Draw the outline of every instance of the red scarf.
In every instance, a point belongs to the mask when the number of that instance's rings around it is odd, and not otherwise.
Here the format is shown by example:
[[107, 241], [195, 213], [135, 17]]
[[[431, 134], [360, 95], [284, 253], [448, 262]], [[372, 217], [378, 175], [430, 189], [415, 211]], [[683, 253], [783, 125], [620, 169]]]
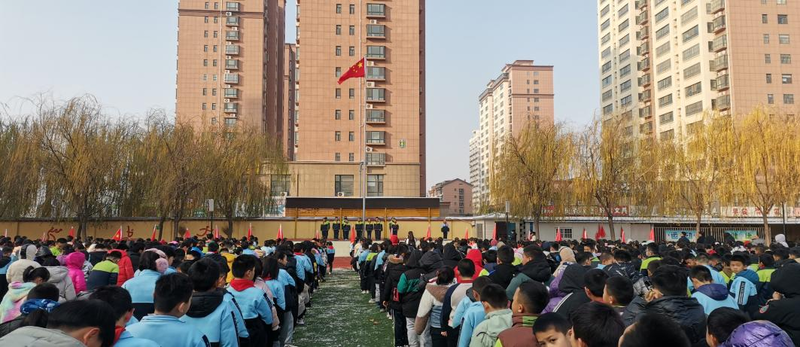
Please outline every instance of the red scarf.
[[121, 335], [125, 330], [125, 327], [119, 326], [115, 326], [114, 340], [114, 344], [116, 344], [118, 341]]
[[241, 292], [249, 288], [254, 287], [254, 281], [250, 280], [242, 279], [233, 279], [230, 284], [231, 287], [237, 291]]

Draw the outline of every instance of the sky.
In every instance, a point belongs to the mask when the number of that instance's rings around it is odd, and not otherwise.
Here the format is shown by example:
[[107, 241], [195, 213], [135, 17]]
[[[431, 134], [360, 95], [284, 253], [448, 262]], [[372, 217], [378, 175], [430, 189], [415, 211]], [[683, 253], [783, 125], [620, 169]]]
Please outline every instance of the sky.
[[[452, 178], [469, 179], [469, 154], [468, 143], [472, 130], [478, 127], [478, 97], [490, 80], [498, 75], [505, 64], [518, 60], [534, 60], [536, 64], [554, 65], [555, 101], [555, 120], [573, 128], [588, 124], [599, 107], [599, 81], [597, 42], [596, 2], [588, 0], [572, 1], [525, 0], [428, 0], [426, 20], [427, 98], [427, 186]], [[109, 2], [97, 0], [39, 0], [34, 2], [20, 1], [0, 1], [0, 103], [10, 114], [23, 112], [29, 100], [45, 94], [61, 100], [86, 94], [93, 94], [112, 116], [142, 119], [149, 109], [158, 108], [174, 113], [177, 39], [177, 0], [146, 0]], [[294, 0], [287, 0], [287, 42], [294, 39]]]

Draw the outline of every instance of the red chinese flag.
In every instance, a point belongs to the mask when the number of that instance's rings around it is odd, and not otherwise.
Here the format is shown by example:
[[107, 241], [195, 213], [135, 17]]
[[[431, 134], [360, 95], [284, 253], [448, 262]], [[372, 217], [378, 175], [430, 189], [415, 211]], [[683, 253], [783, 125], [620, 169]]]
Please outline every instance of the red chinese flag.
[[122, 237], [121, 230], [121, 226], [116, 232], [113, 237], [112, 239], [117, 242], [121, 241]]
[[470, 239], [469, 232], [469, 228], [468, 226], [465, 230], [465, 234], [464, 238], [465, 240], [469, 240]]
[[276, 238], [280, 240], [284, 239], [284, 235], [282, 229], [282, 223], [281, 225], [280, 223], [279, 228]]
[[247, 236], [247, 240], [250, 241], [252, 237], [252, 224], [250, 224], [248, 229]]
[[557, 228], [556, 236], [555, 237], [555, 241], [557, 242], [561, 242], [563, 239], [560, 229], [561, 228]]
[[357, 62], [352, 66], [343, 74], [341, 76], [339, 80], [338, 79], [338, 84], [341, 84], [347, 80], [351, 78], [361, 78], [365, 77], [365, 59], [363, 58]]
[[654, 228], [651, 227], [651, 229], [649, 237], [649, 241], [655, 242], [653, 241], [655, 241], [655, 237]]
[[189, 229], [187, 228], [186, 228], [184, 236], [184, 239], [188, 239], [191, 238], [191, 234]]
[[588, 240], [588, 237], [586, 229], [584, 228], [583, 230], [582, 239], [586, 240], [587, 238]]
[[[75, 236], [75, 231], [74, 227], [70, 227], [72, 228], [69, 231], [68, 237], [69, 236], [74, 238]], [[7, 235], [6, 236], [7, 238]]]
[[427, 229], [426, 238], [427, 239], [431, 239], [431, 226], [429, 225]]
[[492, 240], [497, 240], [497, 224], [495, 223], [492, 236]]
[[157, 225], [154, 225], [153, 231], [152, 232], [151, 239], [152, 241], [156, 241], [157, 235]]
[[623, 228], [619, 228], [621, 229], [621, 241], [622, 243], [626, 243], [625, 233]]

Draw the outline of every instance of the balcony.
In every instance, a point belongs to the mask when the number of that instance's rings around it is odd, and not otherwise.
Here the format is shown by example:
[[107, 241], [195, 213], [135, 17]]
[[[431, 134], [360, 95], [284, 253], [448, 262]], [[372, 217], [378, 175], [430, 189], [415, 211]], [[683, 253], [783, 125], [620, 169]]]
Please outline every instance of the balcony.
[[730, 87], [729, 78], [729, 74], [725, 74], [716, 78], [715, 83], [714, 90], [720, 92], [718, 91], [723, 91], [729, 89]]
[[237, 45], [226, 45], [225, 48], [225, 54], [228, 55], [238, 55], [240, 52], [240, 47]]
[[711, 50], [714, 52], [719, 52], [724, 50], [727, 49], [727, 35], [721, 35], [723, 36], [716, 37], [713, 41], [711, 46]]
[[649, 71], [651, 67], [650, 60], [649, 58], [646, 58], [641, 61], [638, 62], [637, 65], [638, 70], [644, 72]]
[[641, 10], [647, 7], [649, 0], [637, 0], [635, 4], [636, 5], [636, 9]]
[[370, 109], [372, 110], [367, 110], [366, 119], [366, 123], [369, 124], [385, 124], [386, 122], [386, 118], [385, 111], [383, 110], [378, 110]]
[[231, 59], [227, 59], [225, 62], [225, 69], [230, 70], [238, 70], [239, 68], [239, 60]]
[[226, 17], [226, 26], [239, 26], [239, 17], [233, 16], [229, 17]]
[[385, 81], [386, 79], [385, 72], [385, 68], [383, 67], [374, 67], [370, 66], [372, 67], [367, 67], [366, 74], [366, 79], [369, 81]]
[[637, 55], [641, 55], [640, 56], [649, 54], [650, 53], [649, 49], [649, 45], [646, 41], [645, 43], [638, 47], [637, 48]]
[[642, 102], [647, 102], [651, 101], [652, 97], [652, 92], [651, 90], [647, 90], [639, 94], [639, 101]]
[[367, 88], [366, 91], [366, 101], [369, 102], [386, 102], [385, 95], [385, 89], [383, 88]]
[[651, 106], [645, 106], [647, 107], [640, 108], [639, 111], [639, 117], [642, 118], [648, 118], [652, 116], [652, 111]]
[[384, 153], [366, 153], [366, 165], [372, 167], [381, 167], [386, 165], [386, 154]]
[[645, 10], [638, 15], [636, 17], [636, 24], [639, 25], [644, 25], [648, 23], [649, 21], [649, 12]]
[[710, 65], [712, 71], [719, 72], [728, 69], [729, 66], [728, 61], [728, 54], [717, 57], [716, 59], [712, 60]]
[[719, 33], [723, 32], [726, 28], [726, 16], [723, 15], [714, 19], [711, 23], [712, 31], [715, 33]]
[[649, 26], [644, 26], [641, 30], [637, 31], [636, 34], [637, 39], [642, 40], [648, 39], [650, 34], [649, 31]]
[[240, 10], [240, 3], [234, 2], [227, 2], [226, 5], [226, 11], [229, 12], [239, 12]]
[[386, 53], [385, 46], [367, 46], [367, 51], [366, 58], [372, 60], [385, 60], [386, 58]]
[[653, 131], [653, 123], [651, 122], [646, 122], [648, 123], [641, 124], [639, 130], [640, 133], [647, 134], [651, 134]]
[[724, 10], [725, 8], [725, 0], [712, 0], [710, 3], [710, 8], [711, 14], [715, 14]]
[[386, 26], [384, 25], [370, 24], [368, 25], [367, 26], [367, 38], [370, 39], [386, 39]]
[[226, 34], [226, 40], [229, 41], [239, 41], [240, 39], [240, 32], [238, 31], [227, 31]]
[[724, 95], [715, 99], [716, 108], [721, 111], [726, 110], [731, 108], [730, 97], [730, 95]]
[[652, 79], [650, 74], [646, 74], [639, 78], [639, 86], [642, 87], [647, 87], [652, 84]]
[[367, 6], [367, 18], [385, 18], [386, 16], [386, 6], [383, 4], [368, 3]]
[[230, 88], [225, 88], [224, 91], [224, 98], [235, 99], [239, 97], [238, 89]]
[[236, 73], [232, 73], [230, 74], [225, 74], [224, 77], [224, 82], [227, 84], [238, 84], [239, 82], [239, 75]]
[[224, 108], [224, 112], [227, 113], [237, 113], [238, 111], [238, 104], [234, 103], [225, 103]]
[[366, 144], [369, 145], [376, 145], [381, 146], [386, 145], [385, 136], [385, 132], [383, 131], [367, 131], [366, 134]]

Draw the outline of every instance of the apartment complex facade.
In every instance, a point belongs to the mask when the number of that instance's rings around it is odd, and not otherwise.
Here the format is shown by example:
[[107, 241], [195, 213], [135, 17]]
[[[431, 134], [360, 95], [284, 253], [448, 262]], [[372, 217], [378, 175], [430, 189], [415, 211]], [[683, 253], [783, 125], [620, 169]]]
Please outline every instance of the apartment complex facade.
[[[361, 196], [362, 192], [369, 196], [421, 197], [425, 194], [425, 0], [402, 1], [298, 0], [296, 61], [297, 77], [294, 160], [290, 165], [293, 187], [290, 196]], [[339, 85], [336, 80], [362, 57], [366, 57], [366, 79], [351, 79]], [[362, 161], [366, 161], [366, 183], [362, 179]]]
[[449, 180], [438, 183], [431, 187], [428, 193], [428, 197], [435, 197], [440, 199], [441, 213], [442, 216], [469, 216], [473, 214], [472, 195], [473, 185], [461, 179], [457, 179]]
[[295, 45], [288, 43], [284, 45], [283, 87], [283, 113], [281, 130], [278, 136], [282, 140], [282, 145], [286, 153], [286, 158], [290, 161], [294, 159], [295, 141], [295, 124], [296, 102], [295, 98], [296, 90], [295, 49]]
[[679, 139], [688, 134], [712, 113], [734, 116], [750, 112], [754, 107], [764, 107], [771, 113], [795, 114], [795, 98], [800, 92], [792, 77], [800, 71], [791, 59], [799, 55], [800, 43], [800, 25], [789, 25], [800, 18], [800, 3], [784, 0], [738, 1], [724, 0], [598, 0], [600, 91], [603, 117], [622, 116], [626, 135], [662, 139]]
[[[518, 60], [505, 66], [499, 76], [488, 83], [486, 88], [479, 97], [479, 129], [473, 133], [470, 143], [470, 179], [473, 186], [473, 205], [478, 211], [492, 202], [490, 184], [494, 170], [493, 161], [501, 154], [504, 143], [510, 136], [518, 136], [525, 127], [532, 123], [542, 126], [554, 126], [554, 99], [553, 66], [535, 65], [533, 60]], [[473, 166], [473, 155], [477, 155], [477, 163]]]
[[285, 0], [249, 0], [229, 1], [181, 0], [178, 6], [178, 43], [176, 101], [177, 122], [191, 125], [197, 129], [205, 129], [216, 126], [239, 126], [256, 127], [266, 133], [277, 136], [283, 115], [283, 60], [285, 33]]

